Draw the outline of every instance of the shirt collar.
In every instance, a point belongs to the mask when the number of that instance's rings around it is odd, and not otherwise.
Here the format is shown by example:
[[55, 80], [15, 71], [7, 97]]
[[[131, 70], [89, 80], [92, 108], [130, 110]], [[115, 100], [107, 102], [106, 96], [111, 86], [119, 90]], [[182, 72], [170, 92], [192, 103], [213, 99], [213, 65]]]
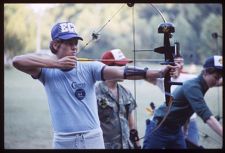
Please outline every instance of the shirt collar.
[[200, 74], [198, 77], [199, 81], [200, 79], [200, 84], [202, 88], [204, 93], [206, 93], [206, 92], [209, 88], [206, 82], [203, 77], [203, 74]]

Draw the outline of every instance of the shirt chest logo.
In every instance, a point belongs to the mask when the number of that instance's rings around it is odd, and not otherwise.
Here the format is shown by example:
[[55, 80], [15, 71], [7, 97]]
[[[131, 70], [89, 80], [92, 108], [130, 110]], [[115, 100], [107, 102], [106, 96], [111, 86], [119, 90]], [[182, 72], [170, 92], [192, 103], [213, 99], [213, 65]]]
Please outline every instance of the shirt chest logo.
[[83, 100], [85, 98], [86, 94], [85, 90], [80, 88], [76, 90], [75, 93], [75, 97], [80, 100]]
[[84, 90], [86, 85], [85, 83], [80, 83], [72, 82], [71, 86], [75, 91], [74, 93], [75, 97], [79, 100], [83, 100], [84, 99], [86, 95], [86, 91]]

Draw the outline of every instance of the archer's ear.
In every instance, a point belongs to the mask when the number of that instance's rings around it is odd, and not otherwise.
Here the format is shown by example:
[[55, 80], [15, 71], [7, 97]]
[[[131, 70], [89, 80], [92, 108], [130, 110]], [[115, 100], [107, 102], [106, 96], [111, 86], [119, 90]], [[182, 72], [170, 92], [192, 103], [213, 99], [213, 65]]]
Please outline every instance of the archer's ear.
[[54, 50], [58, 50], [58, 49], [60, 45], [60, 43], [56, 41], [53, 41], [52, 44]]
[[50, 46], [49, 47], [53, 54], [56, 54], [60, 45], [60, 43], [55, 41], [51, 41], [50, 44]]

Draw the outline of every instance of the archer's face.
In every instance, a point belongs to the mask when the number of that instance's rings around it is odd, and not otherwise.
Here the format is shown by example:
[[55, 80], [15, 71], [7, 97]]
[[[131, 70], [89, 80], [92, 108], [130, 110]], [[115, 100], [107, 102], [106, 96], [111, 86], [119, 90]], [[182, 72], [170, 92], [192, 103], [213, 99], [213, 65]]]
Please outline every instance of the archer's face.
[[182, 70], [184, 65], [184, 63], [183, 58], [179, 57], [177, 58], [176, 59], [175, 57], [174, 62], [179, 65], [179, 70]]
[[221, 77], [222, 76], [217, 73], [213, 73], [211, 74], [206, 74], [205, 73], [204, 78], [209, 88], [213, 87], [217, 85]]
[[66, 56], [76, 56], [77, 52], [78, 39], [69, 39], [71, 40], [62, 41], [59, 46], [58, 49], [58, 50], [57, 54], [58, 58], [62, 58]]

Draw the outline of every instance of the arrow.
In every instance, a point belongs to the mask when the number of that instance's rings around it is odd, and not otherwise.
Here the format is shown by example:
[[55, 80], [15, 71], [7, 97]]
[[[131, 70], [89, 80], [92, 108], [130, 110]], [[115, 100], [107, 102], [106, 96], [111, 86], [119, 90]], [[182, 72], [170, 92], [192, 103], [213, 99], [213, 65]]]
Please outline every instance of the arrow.
[[[111, 62], [124, 61], [128, 61], [126, 60], [119, 60], [107, 59], [101, 60], [103, 59], [96, 59], [82, 58], [77, 58], [77, 61], [84, 61], [82, 62], [89, 61], [94, 61], [107, 62]], [[163, 59], [136, 59], [137, 62], [156, 62], [163, 61]], [[134, 61], [133, 60], [129, 60], [130, 63]]]

